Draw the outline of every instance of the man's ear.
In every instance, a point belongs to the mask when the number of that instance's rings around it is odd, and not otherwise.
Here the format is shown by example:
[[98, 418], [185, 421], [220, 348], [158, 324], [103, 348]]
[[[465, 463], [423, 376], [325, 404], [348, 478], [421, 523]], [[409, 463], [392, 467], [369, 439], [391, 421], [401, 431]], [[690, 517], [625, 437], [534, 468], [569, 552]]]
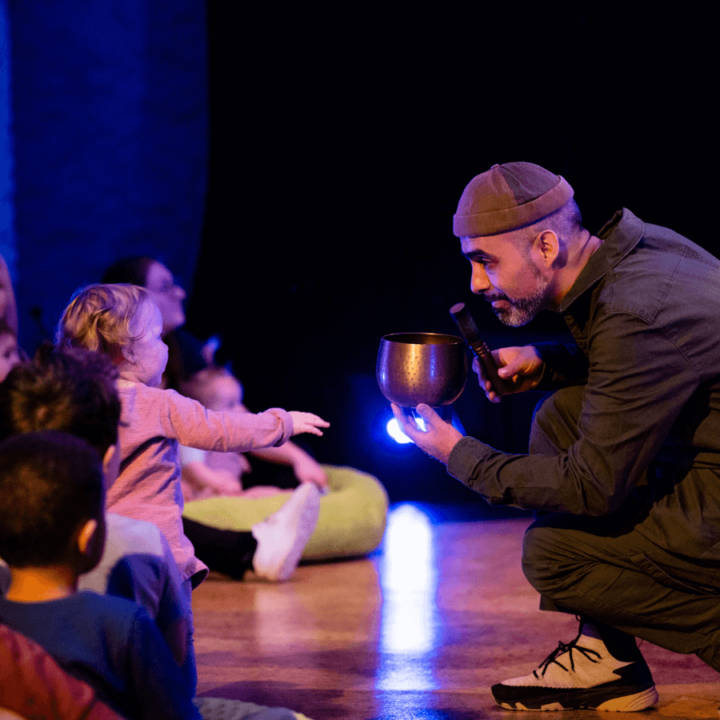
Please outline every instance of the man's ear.
[[553, 230], [547, 229], [541, 232], [537, 235], [533, 244], [533, 250], [535, 251], [537, 259], [541, 261], [547, 268], [552, 267], [558, 260], [562, 261], [562, 250], [559, 238]]

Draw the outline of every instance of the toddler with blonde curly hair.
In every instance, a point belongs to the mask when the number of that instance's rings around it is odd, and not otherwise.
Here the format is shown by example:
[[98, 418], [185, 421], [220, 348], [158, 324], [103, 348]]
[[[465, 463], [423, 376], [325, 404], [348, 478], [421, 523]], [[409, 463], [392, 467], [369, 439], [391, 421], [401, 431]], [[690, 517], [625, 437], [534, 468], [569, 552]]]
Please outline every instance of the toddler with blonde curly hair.
[[[119, 440], [121, 451], [120, 475], [107, 496], [108, 509], [116, 513], [155, 523], [165, 534], [178, 564], [182, 579], [194, 587], [207, 575], [207, 567], [195, 557], [192, 545], [183, 532], [181, 519], [183, 504], [180, 482], [181, 472], [178, 457], [178, 443], [203, 450], [242, 452], [282, 444], [294, 435], [307, 432], [319, 435], [329, 424], [313, 413], [290, 412], [275, 407], [259, 414], [209, 411], [196, 401], [159, 387], [169, 351], [162, 339], [163, 324], [159, 309], [143, 287], [121, 284], [97, 284], [83, 288], [77, 292], [63, 314], [58, 327], [57, 342], [82, 347], [107, 354], [119, 370], [118, 388], [122, 406]], [[312, 532], [319, 510], [319, 496], [313, 487], [297, 500], [299, 522]], [[281, 579], [286, 570], [279, 566], [270, 572], [268, 579]], [[280, 553], [281, 566], [290, 561]], [[293, 557], [298, 548], [290, 548]]]

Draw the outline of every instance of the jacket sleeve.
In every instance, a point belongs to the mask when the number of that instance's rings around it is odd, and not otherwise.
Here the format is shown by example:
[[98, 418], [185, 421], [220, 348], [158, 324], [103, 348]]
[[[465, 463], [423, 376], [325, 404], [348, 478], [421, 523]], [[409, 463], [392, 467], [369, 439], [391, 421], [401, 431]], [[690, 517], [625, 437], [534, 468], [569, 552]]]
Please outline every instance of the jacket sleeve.
[[538, 391], [544, 391], [553, 390], [568, 386], [586, 384], [588, 377], [588, 358], [577, 345], [558, 343], [534, 343], [544, 362], [541, 380], [533, 390]]
[[596, 322], [589, 343], [589, 365], [578, 426], [578, 439], [571, 447], [555, 456], [504, 454], [472, 438], [463, 438], [453, 450], [448, 461], [449, 473], [483, 496], [489, 503], [583, 515], [605, 515], [616, 509], [646, 475], [647, 468], [657, 453], [682, 409], [699, 386], [699, 378], [683, 354], [662, 329], [630, 313], [610, 313]]

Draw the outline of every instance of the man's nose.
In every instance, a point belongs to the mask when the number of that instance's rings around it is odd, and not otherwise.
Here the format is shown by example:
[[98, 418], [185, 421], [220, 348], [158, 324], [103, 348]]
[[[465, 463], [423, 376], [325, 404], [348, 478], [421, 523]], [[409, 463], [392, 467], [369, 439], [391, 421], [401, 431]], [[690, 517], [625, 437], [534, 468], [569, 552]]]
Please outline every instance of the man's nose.
[[481, 264], [473, 265], [471, 277], [471, 291], [475, 294], [484, 294], [491, 286], [484, 268]]
[[186, 298], [187, 294], [185, 290], [181, 287], [175, 284], [174, 288], [174, 292], [177, 298], [181, 300], [182, 300]]

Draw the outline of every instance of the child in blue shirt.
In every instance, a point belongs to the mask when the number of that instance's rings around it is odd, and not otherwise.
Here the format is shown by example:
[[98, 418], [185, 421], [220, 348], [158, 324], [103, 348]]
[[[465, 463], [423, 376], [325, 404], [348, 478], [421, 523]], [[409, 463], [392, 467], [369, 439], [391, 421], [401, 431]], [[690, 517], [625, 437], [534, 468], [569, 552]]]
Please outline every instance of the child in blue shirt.
[[174, 659], [155, 623], [141, 606], [123, 599], [77, 589], [79, 575], [95, 567], [102, 554], [105, 540], [103, 465], [97, 452], [85, 441], [65, 433], [47, 431], [13, 436], [0, 443], [0, 553], [11, 568], [11, 585], [5, 598], [0, 598], [0, 621], [42, 645], [66, 671], [93, 686], [102, 700], [127, 718], [177, 718], [197, 720], [201, 718]]

